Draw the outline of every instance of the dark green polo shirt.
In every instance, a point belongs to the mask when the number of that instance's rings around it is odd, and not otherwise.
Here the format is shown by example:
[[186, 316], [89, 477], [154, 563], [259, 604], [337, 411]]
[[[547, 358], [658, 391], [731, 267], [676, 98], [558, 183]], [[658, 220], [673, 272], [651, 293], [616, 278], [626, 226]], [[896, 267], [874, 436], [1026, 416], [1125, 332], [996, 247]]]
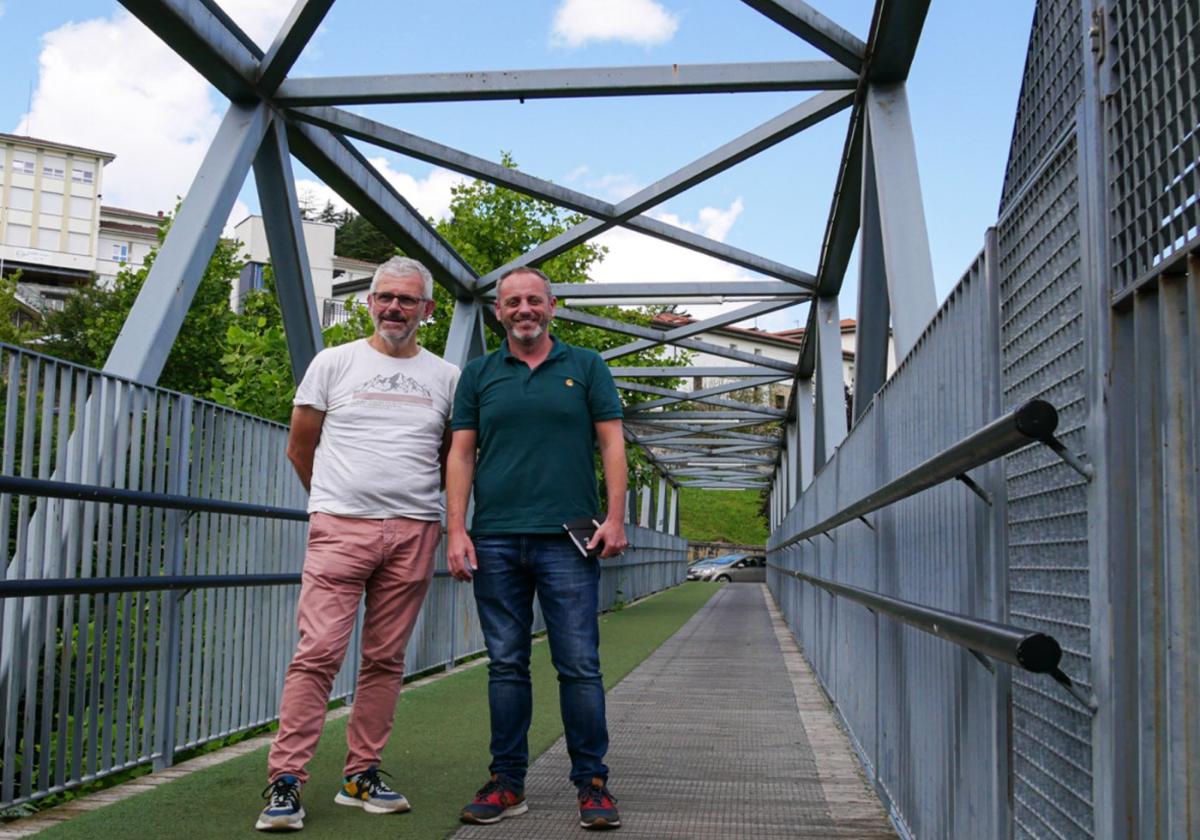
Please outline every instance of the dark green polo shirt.
[[451, 423], [452, 430], [476, 429], [478, 454], [475, 476], [472, 535], [563, 533], [561, 525], [572, 518], [597, 515], [599, 506], [594, 468], [595, 422], [622, 418], [622, 407], [611, 374], [599, 354], [555, 339], [549, 356], [534, 370], [510, 353], [507, 340], [496, 351], [470, 361], [463, 370], [456, 391]]

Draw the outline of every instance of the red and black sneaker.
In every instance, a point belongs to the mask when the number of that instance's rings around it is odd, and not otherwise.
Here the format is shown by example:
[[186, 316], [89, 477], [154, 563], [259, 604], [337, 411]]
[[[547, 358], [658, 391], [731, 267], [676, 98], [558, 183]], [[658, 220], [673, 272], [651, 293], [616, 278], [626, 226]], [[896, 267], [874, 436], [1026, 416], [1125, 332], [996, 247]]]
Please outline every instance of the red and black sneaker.
[[517, 816], [526, 813], [528, 809], [523, 792], [517, 791], [493, 774], [490, 781], [478, 791], [473, 801], [464, 807], [460, 813], [460, 819], [463, 823], [478, 824], [494, 824], [505, 818]]
[[578, 795], [580, 814], [580, 826], [586, 829], [613, 829], [621, 826], [619, 814], [615, 804], [617, 799], [607, 790], [605, 779], [594, 777], [590, 784], [579, 786]]

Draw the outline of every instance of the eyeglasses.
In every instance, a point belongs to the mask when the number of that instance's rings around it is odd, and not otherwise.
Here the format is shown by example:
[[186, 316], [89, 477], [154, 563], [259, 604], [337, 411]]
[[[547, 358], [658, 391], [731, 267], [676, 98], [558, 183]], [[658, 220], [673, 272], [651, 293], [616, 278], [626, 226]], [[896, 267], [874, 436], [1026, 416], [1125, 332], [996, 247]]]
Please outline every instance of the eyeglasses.
[[410, 296], [411, 295], [398, 295], [388, 292], [378, 292], [372, 293], [372, 297], [378, 305], [384, 308], [388, 307], [394, 302], [398, 303], [401, 308], [407, 310], [411, 310], [417, 307], [423, 302], [428, 300], [427, 298]]

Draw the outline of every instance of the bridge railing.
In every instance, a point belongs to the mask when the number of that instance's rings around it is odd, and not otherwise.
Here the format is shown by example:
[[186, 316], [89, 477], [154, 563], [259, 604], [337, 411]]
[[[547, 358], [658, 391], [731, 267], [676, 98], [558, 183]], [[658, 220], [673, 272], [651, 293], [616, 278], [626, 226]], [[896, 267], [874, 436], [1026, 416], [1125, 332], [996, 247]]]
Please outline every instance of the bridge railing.
[[[0, 345], [0, 545], [6, 549], [0, 599], [0, 808], [29, 801], [141, 764], [170, 765], [178, 752], [270, 723], [276, 717], [285, 669], [296, 643], [295, 613], [307, 526], [304, 492], [285, 459], [286, 427], [170, 391], [139, 385], [33, 353]], [[406, 652], [406, 672], [415, 673], [452, 664], [484, 650], [471, 587], [448, 577], [443, 541], [437, 550], [434, 580]], [[601, 610], [680, 583], [686, 571], [686, 540], [628, 525], [631, 548], [620, 560], [602, 563]], [[354, 631], [343, 668], [335, 679], [331, 701], [352, 697], [362, 623]]]

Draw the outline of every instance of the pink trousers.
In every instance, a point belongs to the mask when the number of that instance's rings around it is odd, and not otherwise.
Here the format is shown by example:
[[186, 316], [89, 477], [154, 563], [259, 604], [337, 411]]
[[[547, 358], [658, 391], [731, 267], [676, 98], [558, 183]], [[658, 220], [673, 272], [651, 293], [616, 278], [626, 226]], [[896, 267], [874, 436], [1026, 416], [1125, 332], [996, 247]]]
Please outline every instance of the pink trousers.
[[315, 752], [323, 726], [333, 681], [341, 666], [351, 636], [360, 599], [367, 595], [361, 642], [361, 659], [347, 732], [348, 751], [344, 767], [346, 776], [377, 766], [391, 730], [402, 681], [406, 646], [433, 576], [433, 558], [441, 533], [440, 523], [401, 518], [362, 519], [312, 513], [297, 614], [300, 640], [285, 677], [278, 732], [268, 755], [269, 781], [291, 774], [306, 782], [308, 778], [306, 767]]

